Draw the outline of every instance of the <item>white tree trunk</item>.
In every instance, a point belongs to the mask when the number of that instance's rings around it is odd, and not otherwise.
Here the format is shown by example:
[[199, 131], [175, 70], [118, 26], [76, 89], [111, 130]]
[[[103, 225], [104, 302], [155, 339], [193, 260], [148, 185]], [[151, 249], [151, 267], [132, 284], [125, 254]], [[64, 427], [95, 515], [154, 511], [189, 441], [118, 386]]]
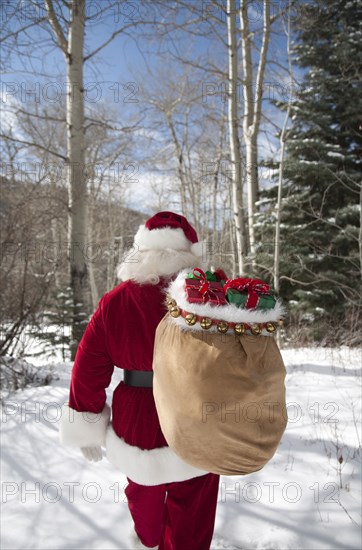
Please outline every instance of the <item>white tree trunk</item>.
[[255, 259], [255, 232], [254, 223], [255, 205], [258, 195], [258, 159], [257, 140], [260, 126], [262, 101], [263, 85], [265, 73], [265, 68], [269, 43], [271, 22], [270, 13], [270, 0], [263, 0], [263, 37], [258, 66], [255, 84], [255, 91], [253, 90], [254, 84], [254, 74], [252, 61], [251, 40], [251, 36], [247, 11], [248, 7], [248, 0], [241, 0], [240, 9], [241, 42], [242, 48], [243, 74], [243, 83], [244, 109], [243, 130], [245, 142], [246, 154], [246, 178], [248, 194], [248, 226], [250, 253], [253, 263]]
[[359, 240], [359, 250], [360, 268], [360, 272], [361, 278], [362, 280], [362, 186], [361, 184], [360, 195], [360, 221]]
[[74, 309], [72, 332], [72, 357], [74, 356], [85, 327], [89, 305], [89, 281], [85, 254], [87, 237], [86, 224], [86, 187], [84, 159], [84, 124], [83, 65], [85, 0], [73, 0], [71, 4], [71, 18], [68, 37], [67, 74], [67, 104], [66, 108], [67, 130], [67, 144], [69, 164], [68, 180], [69, 190], [69, 217], [70, 269], [71, 287], [73, 291]]
[[219, 173], [220, 159], [218, 159], [213, 177], [213, 187], [211, 207], [212, 229], [212, 237], [211, 248], [213, 256], [216, 255], [217, 245], [217, 199], [218, 187]]
[[[94, 182], [94, 172], [90, 178], [89, 195], [87, 210], [88, 214], [87, 219], [87, 236], [89, 244], [96, 243], [96, 237], [94, 229], [94, 208], [96, 200], [96, 196]], [[91, 300], [92, 312], [96, 309], [100, 298], [96, 281], [93, 258], [89, 258], [88, 269], [90, 288], [91, 296]], [[90, 250], [91, 254], [93, 255], [94, 250]]]
[[[51, 220], [50, 224], [53, 242], [57, 250], [61, 250], [61, 236], [60, 234], [58, 218], [54, 216]], [[60, 272], [58, 262], [56, 259], [56, 265], [54, 271], [54, 276], [56, 291], [60, 291], [61, 287], [61, 283]]]
[[89, 305], [89, 284], [86, 260], [86, 187], [84, 153], [84, 127], [83, 62], [85, 14], [85, 0], [72, 0], [71, 5], [71, 18], [68, 35], [67, 68], [67, 97], [66, 106], [67, 146], [69, 166], [68, 170], [69, 208], [69, 215], [68, 232], [71, 286], [73, 292], [74, 310], [72, 332], [72, 344], [71, 349], [73, 358], [85, 327]]
[[68, 253], [70, 268], [70, 282], [73, 295], [74, 309], [72, 327], [71, 359], [74, 359], [77, 347], [85, 328], [89, 311], [89, 281], [86, 260], [86, 187], [84, 155], [84, 100], [83, 91], [84, 87], [83, 78], [84, 50], [85, 18], [85, 0], [72, 0], [68, 3], [70, 11], [70, 20], [68, 28], [68, 38], [64, 35], [53, 5], [53, 0], [45, 0], [48, 17], [59, 46], [65, 57], [67, 69], [67, 85], [66, 108], [68, 180], [68, 206], [69, 210], [68, 227]]
[[[290, 117], [291, 105], [290, 100], [288, 106], [280, 138], [280, 144], [281, 146], [280, 153], [278, 187], [278, 192], [276, 208], [275, 242], [274, 249], [274, 289], [277, 294], [280, 292], [280, 233], [282, 201], [282, 196], [284, 173], [285, 150], [287, 133], [287, 125]], [[291, 52], [291, 24], [290, 20], [291, 2], [289, 1], [288, 8], [287, 37], [288, 70], [291, 83], [293, 78]], [[278, 330], [277, 335], [277, 341], [279, 348], [281, 345], [280, 333]]]
[[244, 257], [245, 253], [244, 244], [244, 232], [242, 182], [241, 165], [240, 144], [238, 132], [238, 108], [237, 95], [238, 87], [237, 50], [236, 27], [236, 13], [235, 0], [227, 0], [227, 17], [228, 39], [228, 113], [230, 146], [230, 150], [232, 169], [232, 200], [233, 206], [235, 231], [237, 248], [238, 268], [239, 273], [243, 273], [244, 269]]
[[274, 250], [274, 288], [276, 293], [279, 293], [280, 289], [279, 277], [280, 275], [280, 234], [281, 212], [282, 194], [283, 174], [284, 166], [285, 144], [285, 138], [286, 128], [289, 117], [289, 111], [286, 116], [282, 132], [280, 138], [281, 150], [280, 155], [279, 168], [278, 189], [278, 193], [276, 206], [275, 210], [276, 214], [275, 237]]
[[181, 211], [187, 218], [188, 214], [188, 206], [186, 196], [186, 188], [187, 188], [185, 175], [183, 154], [181, 146], [177, 136], [176, 132], [172, 118], [172, 114], [166, 114], [165, 116], [172, 138], [175, 148], [177, 159], [177, 171], [180, 185]]
[[[287, 131], [287, 125], [290, 117], [291, 105], [290, 100], [288, 106], [280, 138], [280, 143], [281, 147], [280, 152], [278, 185], [278, 193], [276, 207], [275, 243], [274, 248], [274, 288], [277, 294], [280, 290], [280, 229], [281, 219], [282, 197], [282, 190], [284, 174], [284, 168], [285, 150]], [[291, 53], [291, 24], [290, 20], [291, 4], [290, 0], [289, 0], [288, 9], [288, 19], [286, 32], [287, 36], [288, 71], [291, 84], [293, 80], [293, 75]]]

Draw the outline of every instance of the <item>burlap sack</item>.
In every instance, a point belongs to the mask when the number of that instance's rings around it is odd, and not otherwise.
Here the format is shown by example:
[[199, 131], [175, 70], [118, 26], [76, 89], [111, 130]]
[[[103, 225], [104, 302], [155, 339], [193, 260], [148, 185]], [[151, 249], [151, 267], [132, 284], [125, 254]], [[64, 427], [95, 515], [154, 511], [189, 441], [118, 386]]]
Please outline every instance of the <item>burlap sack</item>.
[[262, 468], [273, 456], [287, 424], [284, 381], [285, 369], [280, 352], [273, 336], [245, 334], [241, 336], [232, 333], [222, 334], [205, 330], [183, 330], [180, 319], [173, 319], [168, 313], [158, 326], [156, 333], [153, 367], [154, 373], [154, 396], [162, 431], [170, 447], [185, 461], [203, 470], [224, 475], [241, 475], [254, 472]]
[[245, 335], [239, 336], [183, 331], [166, 316], [157, 328], [154, 361], [154, 396], [162, 430], [169, 445], [182, 459], [196, 467], [211, 472], [226, 475], [238, 475], [247, 474], [261, 469], [273, 456], [286, 426], [285, 391], [284, 385], [285, 369], [279, 350], [273, 337]]

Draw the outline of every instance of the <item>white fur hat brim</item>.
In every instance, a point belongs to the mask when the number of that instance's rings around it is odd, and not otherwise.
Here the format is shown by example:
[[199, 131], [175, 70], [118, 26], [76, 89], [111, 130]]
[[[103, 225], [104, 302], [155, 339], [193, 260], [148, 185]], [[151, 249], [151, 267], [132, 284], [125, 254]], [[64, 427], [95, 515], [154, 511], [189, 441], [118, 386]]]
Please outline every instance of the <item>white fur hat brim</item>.
[[168, 249], [190, 251], [192, 244], [187, 238], [181, 228], [174, 228], [168, 227], [149, 230], [143, 225], [141, 225], [136, 234], [134, 240], [135, 247], [139, 250], [160, 250], [170, 248]]

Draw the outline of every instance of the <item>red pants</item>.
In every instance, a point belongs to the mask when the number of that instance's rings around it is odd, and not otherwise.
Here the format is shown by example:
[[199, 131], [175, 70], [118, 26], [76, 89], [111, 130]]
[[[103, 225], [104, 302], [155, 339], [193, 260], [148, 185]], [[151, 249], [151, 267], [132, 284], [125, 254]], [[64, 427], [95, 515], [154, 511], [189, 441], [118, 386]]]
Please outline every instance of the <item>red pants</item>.
[[218, 492], [219, 476], [214, 474], [208, 474], [188, 480], [153, 486], [140, 485], [128, 479], [129, 483], [125, 490], [128, 501], [128, 505], [135, 524], [135, 529], [142, 543], [149, 548], [159, 545], [159, 550], [209, 550], [213, 534]]

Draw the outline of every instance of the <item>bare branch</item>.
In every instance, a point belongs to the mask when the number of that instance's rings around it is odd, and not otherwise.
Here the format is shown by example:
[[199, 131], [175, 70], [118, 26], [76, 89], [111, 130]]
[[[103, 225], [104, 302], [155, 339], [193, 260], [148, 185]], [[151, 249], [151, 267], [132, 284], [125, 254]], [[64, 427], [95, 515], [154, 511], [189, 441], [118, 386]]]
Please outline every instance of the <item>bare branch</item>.
[[153, 21], [148, 22], [144, 21], [139, 21], [135, 22], [132, 22], [117, 30], [113, 32], [111, 36], [102, 44], [98, 47], [92, 52], [86, 56], [84, 58], [85, 63], [87, 61], [96, 55], [103, 49], [111, 42], [113, 41], [115, 37], [122, 33], [125, 33], [126, 29], [133, 28], [139, 25], [148, 25], [146, 24], [154, 25]]
[[33, 117], [38, 118], [44, 120], [49, 120], [57, 122], [65, 123], [65, 116], [64, 118], [60, 118], [49, 115], [46, 111], [44, 115], [42, 115], [35, 113], [29, 112], [20, 108], [16, 108], [15, 110], [16, 114], [20, 113], [30, 117]]
[[51, 25], [57, 37], [57, 41], [59, 46], [63, 52], [66, 57], [68, 50], [68, 42], [65, 37], [56, 15], [55, 12], [52, 0], [45, 0], [46, 7]]
[[49, 149], [49, 148], [43, 146], [39, 144], [30, 142], [16, 138], [14, 138], [4, 134], [0, 134], [0, 137], [4, 139], [4, 140], [8, 140], [14, 142], [19, 143], [45, 151], [65, 161], [67, 161], [67, 157]]
[[3, 41], [4, 42], [10, 38], [17, 38], [19, 34], [24, 33], [31, 28], [36, 27], [38, 26], [40, 22], [44, 22], [48, 19], [44, 18], [42, 18], [34, 22], [32, 22], [19, 29], [15, 31], [13, 31], [0, 39], [0, 45]]

